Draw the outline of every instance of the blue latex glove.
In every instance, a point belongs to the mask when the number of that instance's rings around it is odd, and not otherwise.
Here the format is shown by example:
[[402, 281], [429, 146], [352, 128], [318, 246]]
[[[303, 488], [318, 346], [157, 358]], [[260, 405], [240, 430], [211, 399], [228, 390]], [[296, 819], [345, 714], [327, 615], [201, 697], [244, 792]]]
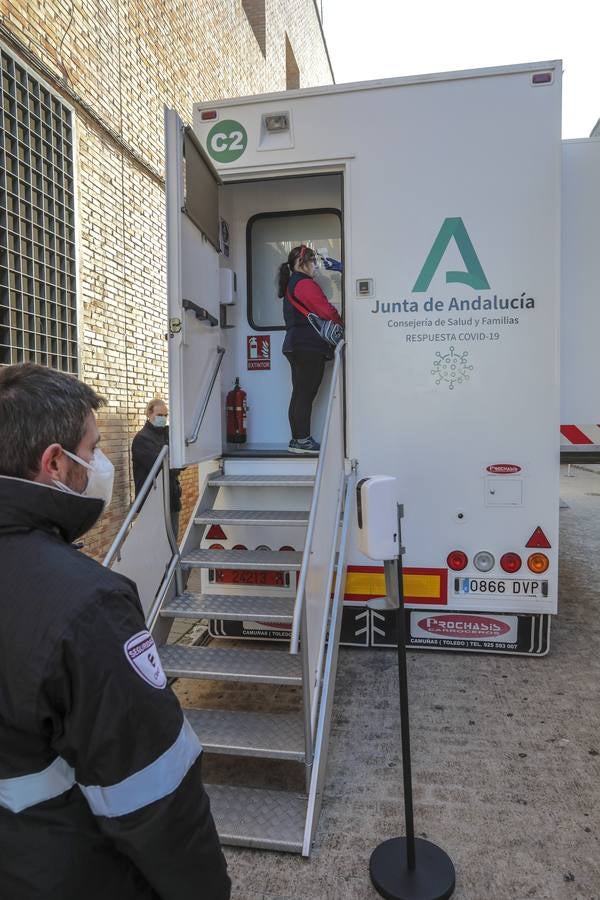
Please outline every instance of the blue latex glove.
[[328, 257], [323, 257], [323, 264], [325, 268], [330, 271], [343, 272], [343, 266], [341, 262], [332, 258]]

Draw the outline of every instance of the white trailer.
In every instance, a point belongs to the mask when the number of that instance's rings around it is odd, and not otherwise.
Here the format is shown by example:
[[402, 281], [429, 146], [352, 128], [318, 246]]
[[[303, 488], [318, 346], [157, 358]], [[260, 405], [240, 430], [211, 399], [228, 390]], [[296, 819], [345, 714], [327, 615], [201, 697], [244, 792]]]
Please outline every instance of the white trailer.
[[[405, 511], [405, 590], [411, 646], [541, 655], [548, 651], [550, 618], [557, 610], [559, 432], [559, 336], [561, 129], [561, 63], [541, 63], [327, 87], [195, 105], [193, 129], [186, 129], [186, 197], [174, 211], [169, 230], [169, 290], [172, 465], [226, 457], [242, 468], [280, 457], [288, 441], [289, 370], [281, 351], [284, 334], [281, 306], [275, 291], [275, 271], [295, 243], [304, 241], [345, 261], [344, 277], [321, 273], [323, 288], [343, 312], [347, 339], [344, 369], [345, 460], [361, 475], [394, 474]], [[351, 540], [342, 641], [360, 645], [390, 644], [393, 638], [386, 613], [365, 609], [366, 600], [384, 593], [383, 571], [361, 556]], [[239, 374], [249, 399], [248, 444], [241, 458], [225, 441], [221, 416], [225, 395]], [[226, 351], [198, 441], [188, 443], [217, 344]], [[209, 328], [182, 307], [182, 299], [193, 300], [228, 329]], [[250, 533], [223, 528], [222, 547], [249, 546]], [[291, 532], [262, 532], [264, 547], [294, 546]], [[248, 622], [242, 630], [218, 626], [215, 633], [253, 634]], [[171, 117], [172, 160], [180, 123]], [[318, 438], [325, 410], [317, 403], [315, 432]], [[258, 347], [264, 355], [258, 369], [249, 359]]]
[[600, 396], [597, 373], [597, 340], [600, 333], [600, 256], [598, 252], [598, 220], [600, 209], [600, 137], [563, 141], [562, 206], [561, 374], [561, 458], [569, 462], [600, 461]]
[[[239, 757], [207, 786], [222, 842], [309, 854], [316, 833], [324, 781], [338, 647], [341, 641], [358, 646], [393, 644], [390, 613], [366, 605], [385, 593], [383, 566], [360, 554], [354, 504], [357, 480], [370, 474], [391, 475], [405, 512], [403, 531], [407, 633], [412, 647], [536, 655], [548, 652], [550, 620], [557, 607], [559, 441], [560, 63], [545, 63], [292, 92], [195, 106], [193, 130], [166, 111], [166, 146], [171, 466], [201, 465], [200, 497], [180, 547], [176, 546], [168, 513], [168, 459], [162, 454], [104, 561], [138, 581], [146, 617], [168, 677], [236, 683], [234, 694], [209, 689], [184, 711], [209, 756]], [[346, 341], [338, 347], [315, 407], [313, 434], [322, 441], [318, 460], [296, 458], [287, 452], [290, 374], [281, 350], [285, 330], [274, 275], [291, 248], [302, 240], [344, 261], [344, 275], [318, 273], [324, 288], [345, 319]], [[248, 443], [228, 447], [223, 422], [225, 396], [238, 375], [249, 397]], [[173, 641], [172, 625], [177, 620], [210, 620], [212, 635], [271, 642], [211, 641], [209, 646], [184, 646]], [[302, 767], [306, 792], [292, 779], [275, 791], [270, 759]], [[263, 785], [257, 786], [255, 763], [267, 759]]]

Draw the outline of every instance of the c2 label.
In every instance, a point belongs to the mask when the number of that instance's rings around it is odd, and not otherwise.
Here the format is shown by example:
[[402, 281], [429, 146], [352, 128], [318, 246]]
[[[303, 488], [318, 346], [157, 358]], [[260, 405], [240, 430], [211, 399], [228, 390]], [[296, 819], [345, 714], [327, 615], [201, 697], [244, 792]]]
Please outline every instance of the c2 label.
[[247, 134], [245, 128], [238, 122], [234, 120], [225, 120], [214, 125], [208, 134], [206, 144], [209, 155], [218, 162], [227, 163], [237, 160], [243, 153], [247, 146]]

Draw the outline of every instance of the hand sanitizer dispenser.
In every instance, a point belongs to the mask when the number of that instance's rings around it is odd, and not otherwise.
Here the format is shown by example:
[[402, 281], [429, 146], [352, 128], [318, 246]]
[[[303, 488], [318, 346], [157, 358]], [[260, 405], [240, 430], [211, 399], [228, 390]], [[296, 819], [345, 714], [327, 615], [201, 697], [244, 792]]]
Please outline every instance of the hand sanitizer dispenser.
[[399, 556], [397, 495], [395, 478], [389, 476], [377, 475], [359, 480], [357, 488], [358, 544], [359, 551], [371, 559], [382, 561], [394, 559]]

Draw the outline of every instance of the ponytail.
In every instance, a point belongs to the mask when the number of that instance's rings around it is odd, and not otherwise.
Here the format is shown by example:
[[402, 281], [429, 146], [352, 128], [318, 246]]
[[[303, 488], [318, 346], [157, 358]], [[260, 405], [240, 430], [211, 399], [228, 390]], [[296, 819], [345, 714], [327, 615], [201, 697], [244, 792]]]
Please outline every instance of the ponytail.
[[278, 272], [278, 297], [282, 299], [286, 296], [288, 284], [292, 274], [294, 272], [296, 263], [299, 259], [302, 262], [317, 258], [316, 257], [315, 251], [304, 243], [292, 249], [289, 254], [287, 261], [280, 266]]
[[287, 289], [291, 275], [290, 263], [286, 262], [279, 267], [278, 274], [278, 297], [282, 299], [286, 296]]

